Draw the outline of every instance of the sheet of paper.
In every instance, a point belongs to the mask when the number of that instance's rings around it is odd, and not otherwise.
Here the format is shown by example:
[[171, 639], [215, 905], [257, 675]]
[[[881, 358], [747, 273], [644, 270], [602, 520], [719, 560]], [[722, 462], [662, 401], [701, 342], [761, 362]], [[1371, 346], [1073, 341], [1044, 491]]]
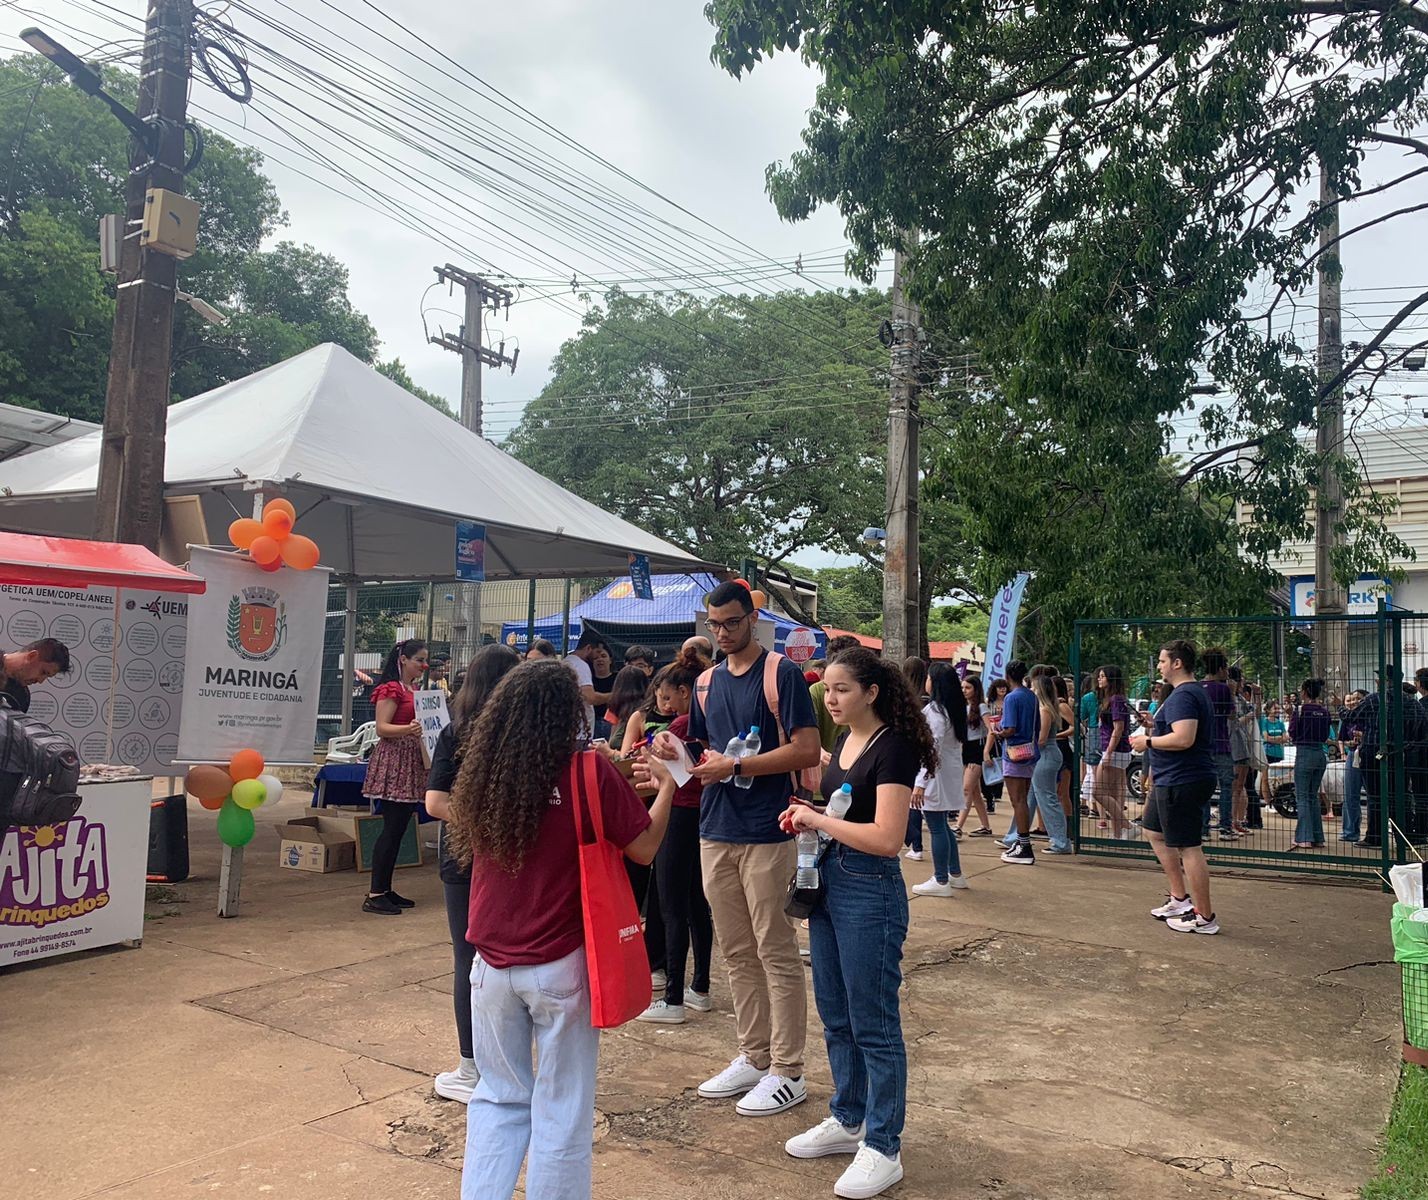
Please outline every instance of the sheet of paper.
[[679, 787], [684, 786], [692, 776], [687, 749], [681, 744], [681, 754], [675, 759], [667, 762], [671, 775]]

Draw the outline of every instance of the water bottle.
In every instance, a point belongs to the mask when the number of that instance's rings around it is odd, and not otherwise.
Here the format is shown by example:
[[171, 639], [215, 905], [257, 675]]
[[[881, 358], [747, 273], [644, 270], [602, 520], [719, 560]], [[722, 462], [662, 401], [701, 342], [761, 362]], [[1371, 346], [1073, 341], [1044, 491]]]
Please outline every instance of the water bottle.
[[851, 784], [845, 782], [830, 799], [826, 807], [827, 815], [836, 819], [844, 819], [851, 806], [853, 796]]
[[[724, 754], [728, 757], [736, 760], [744, 756], [745, 740], [737, 734], [727, 743]], [[732, 770], [730, 775], [725, 777], [721, 782], [726, 782], [733, 777]]]
[[[743, 745], [740, 757], [750, 758], [758, 754], [761, 748], [761, 735], [757, 725], [753, 725], [743, 740]], [[746, 790], [752, 787], [752, 777], [741, 775], [735, 777], [735, 785]]]
[[795, 884], [798, 889], [816, 889], [819, 885], [819, 878], [816, 864], [820, 845], [819, 835], [816, 831], [807, 829], [798, 832], [796, 840], [797, 862]]

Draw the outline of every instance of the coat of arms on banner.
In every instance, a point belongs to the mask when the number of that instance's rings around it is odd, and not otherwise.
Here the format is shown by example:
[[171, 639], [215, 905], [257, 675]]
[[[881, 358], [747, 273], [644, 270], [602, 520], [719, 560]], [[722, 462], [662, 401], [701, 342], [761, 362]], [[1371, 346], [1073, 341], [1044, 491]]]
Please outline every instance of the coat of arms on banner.
[[240, 594], [234, 594], [230, 600], [227, 623], [227, 639], [229, 648], [246, 660], [265, 661], [271, 658], [281, 647], [286, 639], [287, 629], [286, 607], [277, 593], [269, 588], [256, 587], [243, 589]]

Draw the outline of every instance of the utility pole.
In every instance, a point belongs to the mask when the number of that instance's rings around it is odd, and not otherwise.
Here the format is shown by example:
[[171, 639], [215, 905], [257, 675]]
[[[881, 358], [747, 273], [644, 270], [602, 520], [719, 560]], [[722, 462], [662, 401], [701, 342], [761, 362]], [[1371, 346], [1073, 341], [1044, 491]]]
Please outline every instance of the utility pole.
[[514, 297], [510, 290], [493, 284], [481, 277], [448, 264], [435, 270], [439, 281], [462, 287], [465, 294], [464, 319], [460, 333], [454, 336], [442, 333], [429, 341], [461, 355], [463, 368], [460, 423], [479, 436], [483, 435], [482, 381], [481, 367], [487, 365], [498, 368], [508, 364], [514, 374], [519, 352], [518, 348], [509, 359], [504, 352], [504, 340], [495, 351], [483, 346], [483, 312], [504, 308], [507, 317]]
[[[511, 291], [452, 265], [435, 268], [439, 281], [463, 288], [465, 297], [463, 325], [459, 334], [454, 337], [443, 332], [429, 341], [462, 356], [461, 424], [479, 437], [483, 435], [482, 366], [487, 365], [498, 368], [508, 364], [513, 374], [519, 357], [519, 348], [507, 359], [503, 340], [495, 351], [483, 346], [483, 317], [486, 310], [504, 309], [507, 316], [514, 297]], [[460, 669], [464, 668], [481, 644], [481, 583], [457, 584], [458, 608], [466, 636], [458, 644], [453, 636], [452, 653]]]
[[1342, 268], [1335, 242], [1339, 233], [1339, 197], [1331, 190], [1328, 171], [1320, 162], [1320, 206], [1331, 214], [1331, 219], [1321, 228], [1318, 291], [1318, 340], [1317, 365], [1320, 388], [1316, 442], [1318, 469], [1315, 530], [1315, 614], [1338, 619], [1318, 624], [1314, 644], [1314, 674], [1326, 681], [1326, 689], [1344, 695], [1349, 686], [1348, 635], [1345, 593], [1333, 570], [1333, 550], [1342, 544], [1343, 496], [1338, 464], [1344, 439], [1342, 383], [1325, 392], [1323, 388], [1337, 377], [1342, 368], [1341, 291]]
[[150, 187], [182, 194], [184, 182], [186, 108], [190, 77], [190, 44], [194, 14], [193, 0], [153, 0], [147, 15], [137, 114], [155, 129], [152, 154], [136, 140], [134, 154], [141, 155], [126, 183], [126, 212], [117, 272], [117, 298], [106, 397], [95, 516], [96, 539], [136, 543], [157, 551], [162, 523], [167, 409], [171, 390], [171, 356], [178, 259], [140, 246], [139, 232]]
[[[887, 516], [884, 571], [883, 627], [883, 656], [896, 665], [919, 647], [920, 621], [918, 501], [919, 489], [919, 420], [917, 398], [917, 372], [920, 355], [920, 314], [916, 305], [908, 300], [905, 287], [906, 255], [901, 249], [895, 255], [892, 294], [889, 430], [887, 469]], [[903, 235], [908, 251], [916, 247], [916, 233]]]

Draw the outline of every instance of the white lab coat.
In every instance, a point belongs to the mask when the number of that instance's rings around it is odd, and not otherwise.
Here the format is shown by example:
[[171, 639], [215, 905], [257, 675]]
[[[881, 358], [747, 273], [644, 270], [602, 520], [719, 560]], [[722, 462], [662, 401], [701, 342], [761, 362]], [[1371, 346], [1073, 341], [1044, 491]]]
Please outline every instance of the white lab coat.
[[939, 766], [935, 775], [930, 775], [925, 768], [919, 771], [914, 785], [924, 791], [923, 811], [958, 812], [964, 808], [962, 744], [956, 736], [949, 718], [940, 705], [929, 703], [923, 710], [939, 755]]

